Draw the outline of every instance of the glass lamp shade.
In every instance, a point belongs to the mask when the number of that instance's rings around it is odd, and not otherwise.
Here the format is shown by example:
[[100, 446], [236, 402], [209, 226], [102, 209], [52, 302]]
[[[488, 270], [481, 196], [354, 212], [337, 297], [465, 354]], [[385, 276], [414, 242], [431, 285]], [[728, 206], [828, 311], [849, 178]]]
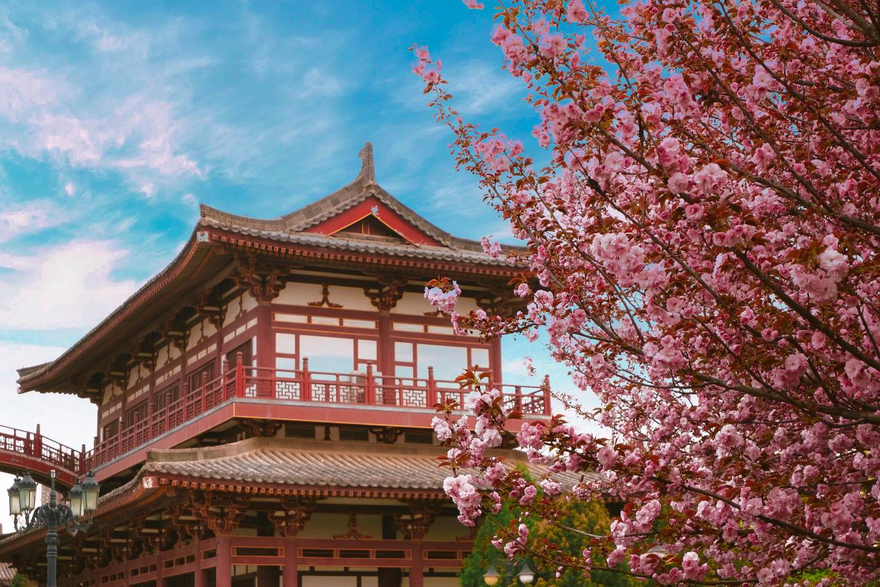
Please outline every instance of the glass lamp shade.
[[79, 517], [83, 515], [83, 493], [81, 485], [77, 482], [71, 489], [68, 496], [69, 498], [69, 506], [71, 511], [74, 516]]
[[491, 565], [483, 577], [486, 584], [491, 586], [496, 585], [499, 581], [500, 577], [497, 571], [493, 565]]
[[91, 515], [97, 510], [97, 506], [100, 489], [100, 486], [96, 480], [92, 472], [90, 471], [82, 483], [81, 487], [82, 489], [83, 511], [84, 515]]
[[37, 484], [31, 476], [29, 472], [26, 472], [24, 476], [18, 481], [19, 489], [19, 495], [20, 507], [22, 511], [34, 511], [36, 504], [36, 494]]
[[10, 515], [16, 516], [21, 514], [21, 507], [19, 487], [19, 480], [17, 477], [12, 485], [8, 490]]
[[519, 581], [524, 584], [531, 584], [534, 580], [535, 576], [533, 571], [530, 568], [526, 562], [518, 575]]

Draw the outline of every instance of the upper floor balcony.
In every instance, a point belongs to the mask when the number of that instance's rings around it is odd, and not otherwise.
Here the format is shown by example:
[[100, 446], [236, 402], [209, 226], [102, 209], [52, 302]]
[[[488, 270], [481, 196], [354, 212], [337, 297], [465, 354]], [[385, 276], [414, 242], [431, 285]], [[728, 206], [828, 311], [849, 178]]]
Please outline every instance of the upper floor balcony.
[[[429, 428], [438, 403], [453, 400], [462, 406], [465, 395], [472, 390], [454, 381], [434, 379], [432, 366], [426, 378], [408, 378], [375, 374], [370, 364], [364, 372], [334, 373], [309, 370], [309, 359], [303, 360], [301, 369], [289, 370], [243, 365], [239, 354], [236, 368], [224, 369], [220, 376], [209, 380], [205, 373], [195, 389], [184, 388], [183, 396], [160, 407], [151, 404], [149, 414], [98, 443], [82, 457], [84, 470], [94, 470], [99, 480], [106, 479], [143, 461], [148, 449], [178, 446], [238, 419], [279, 422], [289, 421], [398, 428]], [[505, 407], [527, 419], [545, 419], [550, 417], [550, 384], [546, 379], [541, 386], [490, 384], [502, 391]]]

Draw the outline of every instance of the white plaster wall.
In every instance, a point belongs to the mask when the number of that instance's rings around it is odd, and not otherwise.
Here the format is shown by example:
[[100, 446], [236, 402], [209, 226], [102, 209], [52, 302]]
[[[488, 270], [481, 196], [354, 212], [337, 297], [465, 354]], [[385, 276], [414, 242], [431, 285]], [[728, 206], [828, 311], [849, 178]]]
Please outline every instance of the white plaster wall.
[[243, 312], [247, 312], [257, 307], [258, 303], [252, 295], [248, 293], [244, 293], [242, 296], [241, 301]]
[[235, 298], [228, 303], [227, 306], [223, 324], [224, 327], [230, 324], [239, 316], [241, 309], [241, 296]]
[[453, 517], [445, 516], [438, 516], [431, 525], [425, 539], [431, 541], [435, 540], [440, 541], [453, 541], [457, 538], [466, 536], [470, 533], [470, 529], [461, 524], [458, 520]]
[[329, 288], [329, 298], [331, 302], [341, 304], [345, 310], [360, 310], [364, 311], [375, 312], [376, 308], [372, 304], [362, 288], [331, 286]]
[[169, 349], [168, 345], [164, 345], [158, 351], [157, 358], [156, 370], [163, 368], [169, 360]]

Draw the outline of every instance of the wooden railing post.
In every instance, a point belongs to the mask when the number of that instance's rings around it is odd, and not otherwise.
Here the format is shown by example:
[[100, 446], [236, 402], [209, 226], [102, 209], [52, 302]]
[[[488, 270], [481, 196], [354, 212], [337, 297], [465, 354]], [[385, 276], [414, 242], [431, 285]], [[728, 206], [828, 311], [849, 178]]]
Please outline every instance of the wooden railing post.
[[202, 387], [201, 395], [201, 413], [205, 413], [207, 410], [207, 391], [208, 375], [206, 371], [203, 371], [201, 375], [201, 389]]
[[436, 388], [436, 384], [434, 376], [434, 369], [433, 365], [428, 367], [427, 390], [427, 408], [433, 408], [438, 402]]
[[551, 416], [551, 406], [550, 381], [549, 374], [546, 374], [543, 381], [542, 387], [544, 398], [544, 415]]
[[78, 474], [82, 474], [86, 472], [85, 462], [86, 458], [86, 445], [83, 443], [81, 446], [81, 451], [79, 457], [79, 467], [77, 471]]
[[515, 387], [514, 410], [516, 412], [522, 413], [523, 408], [522, 403], [522, 391], [521, 386], [517, 385]]
[[229, 399], [228, 388], [228, 360], [224, 357], [221, 362], [221, 380], [222, 390], [220, 396], [222, 401]]
[[243, 363], [243, 353], [240, 351], [236, 353], [235, 377], [236, 397], [244, 397], [245, 393], [245, 376]]
[[41, 429], [40, 424], [37, 424], [35, 433], [34, 438], [33, 446], [34, 456], [41, 460], [42, 457], [42, 440]]
[[303, 401], [311, 401], [312, 397], [311, 390], [311, 384], [309, 370], [309, 360], [307, 357], [302, 359], [302, 368], [301, 372], [302, 382], [301, 397]]
[[367, 370], [365, 380], [365, 403], [368, 405], [375, 405], [375, 381], [372, 364], [367, 364]]
[[155, 404], [154, 397], [151, 397], [148, 401], [147, 429], [145, 441], [154, 438], [154, 426]]

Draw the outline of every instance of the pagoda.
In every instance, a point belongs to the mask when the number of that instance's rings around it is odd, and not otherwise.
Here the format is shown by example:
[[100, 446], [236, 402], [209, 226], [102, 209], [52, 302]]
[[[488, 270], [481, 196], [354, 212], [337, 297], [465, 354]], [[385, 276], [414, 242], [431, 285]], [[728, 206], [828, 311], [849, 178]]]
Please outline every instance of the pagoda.
[[[473, 534], [456, 520], [457, 511], [441, 488], [450, 470], [439, 466], [444, 451], [431, 430], [435, 404], [467, 394], [454, 379], [468, 368], [487, 371], [509, 407], [530, 420], [550, 419], [549, 387], [504, 384], [500, 341], [455, 335], [448, 317], [430, 307], [422, 297], [426, 281], [441, 275], [456, 279], [462, 290], [461, 313], [482, 307], [499, 313], [517, 308], [507, 283], [524, 269], [510, 256], [487, 256], [479, 243], [452, 236], [410, 210], [376, 183], [371, 145], [361, 151], [362, 168], [354, 182], [308, 206], [275, 219], [255, 219], [201, 206], [199, 221], [176, 259], [52, 363], [20, 369], [20, 392], [75, 394], [98, 407], [93, 447], [76, 450], [51, 441], [39, 432], [0, 432], [0, 468], [12, 472], [28, 468], [39, 481], [56, 469], [59, 484], [69, 486], [92, 470], [103, 490], [90, 531], [60, 536], [58, 585], [99, 586], [417, 587], [458, 585], [456, 574], [471, 547]], [[0, 558], [39, 582], [45, 573], [45, 529], [0, 537]], [[523, 460], [515, 450], [502, 450], [509, 463]]]

